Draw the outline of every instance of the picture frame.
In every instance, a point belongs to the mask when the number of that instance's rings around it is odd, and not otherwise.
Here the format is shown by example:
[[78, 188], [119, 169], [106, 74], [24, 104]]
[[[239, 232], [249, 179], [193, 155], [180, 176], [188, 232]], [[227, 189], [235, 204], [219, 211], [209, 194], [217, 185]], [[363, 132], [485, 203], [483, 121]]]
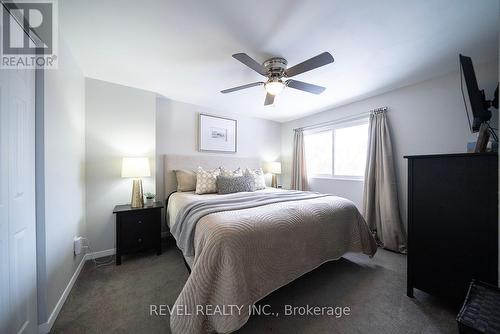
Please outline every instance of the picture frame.
[[233, 119], [216, 116], [200, 113], [198, 120], [198, 150], [201, 152], [235, 153], [237, 152], [237, 120]]

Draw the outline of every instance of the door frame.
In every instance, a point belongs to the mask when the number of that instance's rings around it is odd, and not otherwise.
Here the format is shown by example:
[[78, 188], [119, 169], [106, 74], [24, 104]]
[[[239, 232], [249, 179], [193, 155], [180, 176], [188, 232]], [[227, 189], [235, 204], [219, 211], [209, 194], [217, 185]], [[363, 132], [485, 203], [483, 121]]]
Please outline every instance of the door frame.
[[44, 133], [45, 129], [44, 124], [44, 92], [44, 77], [45, 79], [44, 69], [36, 69], [35, 72], [35, 213], [36, 235], [36, 260], [37, 292], [37, 316], [38, 326], [47, 322], [49, 317], [47, 305], [47, 293], [46, 288], [47, 284], [46, 263], [46, 248], [45, 225], [45, 152]]
[[[45, 102], [44, 97], [45, 92], [44, 87], [45, 70], [42, 67], [35, 69], [35, 231], [36, 243], [35, 247], [36, 265], [36, 287], [37, 291], [36, 298], [37, 308], [36, 306], [38, 332], [40, 332], [40, 325], [48, 322], [47, 295], [46, 288], [47, 284], [46, 265], [46, 249], [45, 226], [45, 158], [44, 133], [45, 129], [44, 124], [44, 106]], [[35, 45], [40, 46], [41, 39], [34, 39], [17, 18], [9, 11], [5, 5], [5, 0], [0, 0], [0, 5], [11, 14]], [[41, 50], [37, 48], [36, 56], [44, 54]], [[17, 7], [15, 3], [9, 2], [9, 5]]]

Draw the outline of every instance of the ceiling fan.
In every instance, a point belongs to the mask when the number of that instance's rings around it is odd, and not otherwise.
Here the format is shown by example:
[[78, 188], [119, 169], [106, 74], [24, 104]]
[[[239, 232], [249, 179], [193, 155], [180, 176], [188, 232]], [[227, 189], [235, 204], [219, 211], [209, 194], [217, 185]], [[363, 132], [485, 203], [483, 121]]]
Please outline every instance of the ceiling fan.
[[280, 57], [275, 57], [268, 59], [261, 64], [256, 61], [245, 53], [238, 53], [231, 56], [263, 76], [267, 77], [267, 82], [256, 82], [220, 91], [224, 94], [252, 87], [264, 85], [266, 92], [267, 92], [264, 105], [268, 105], [273, 104], [275, 96], [281, 93], [285, 87], [288, 87], [315, 94], [320, 94], [327, 88], [296, 80], [290, 79], [284, 81], [283, 78], [289, 78], [325, 65], [331, 63], [335, 60], [329, 52], [324, 52], [292, 67], [287, 68], [287, 60]]

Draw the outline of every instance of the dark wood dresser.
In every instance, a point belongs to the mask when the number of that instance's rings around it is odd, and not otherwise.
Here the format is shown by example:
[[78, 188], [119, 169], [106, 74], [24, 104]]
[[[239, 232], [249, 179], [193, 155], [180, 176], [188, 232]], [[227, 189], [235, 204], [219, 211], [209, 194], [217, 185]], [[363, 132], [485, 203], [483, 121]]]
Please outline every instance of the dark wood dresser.
[[498, 280], [498, 157], [496, 153], [469, 154], [457, 154], [406, 156], [408, 160], [408, 242], [407, 295], [412, 298], [414, 288], [445, 298], [458, 305], [464, 301], [469, 284], [473, 278], [496, 285]]
[[112, 213], [116, 214], [116, 265], [121, 265], [121, 258], [123, 254], [152, 249], [156, 250], [159, 256], [161, 253], [161, 211], [163, 207], [162, 202], [156, 202], [151, 206], [145, 206], [142, 208], [133, 208], [129, 205], [117, 205]]

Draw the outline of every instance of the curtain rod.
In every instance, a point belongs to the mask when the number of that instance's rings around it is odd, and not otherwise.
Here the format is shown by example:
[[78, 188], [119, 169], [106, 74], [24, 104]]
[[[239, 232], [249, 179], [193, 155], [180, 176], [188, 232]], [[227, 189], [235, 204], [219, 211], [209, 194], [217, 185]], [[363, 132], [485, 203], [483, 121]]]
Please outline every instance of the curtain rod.
[[386, 107], [378, 107], [380, 108], [373, 109], [368, 112], [370, 113], [378, 113], [387, 111], [388, 108]]
[[355, 120], [364, 116], [368, 116], [373, 113], [374, 114], [381, 113], [387, 111], [388, 107], [381, 107], [370, 110], [370, 111], [357, 114], [344, 117], [333, 120], [320, 123], [302, 127], [295, 128], [293, 129], [294, 131], [311, 129], [325, 127], [325, 126], [337, 124], [342, 122], [351, 120]]

